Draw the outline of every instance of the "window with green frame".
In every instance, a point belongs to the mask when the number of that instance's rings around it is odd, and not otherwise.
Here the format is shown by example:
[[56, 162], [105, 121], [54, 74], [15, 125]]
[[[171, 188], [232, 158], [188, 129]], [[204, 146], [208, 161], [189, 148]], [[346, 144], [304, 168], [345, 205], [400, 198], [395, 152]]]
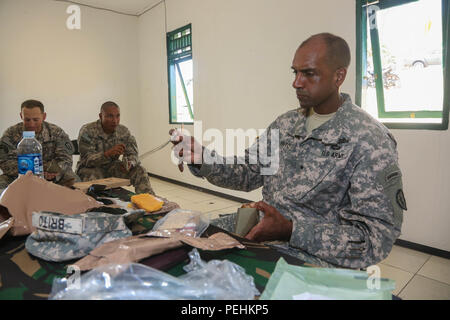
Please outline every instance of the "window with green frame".
[[188, 124], [192, 124], [194, 120], [193, 87], [193, 72], [192, 49], [192, 33], [191, 24], [167, 33], [168, 80], [169, 88], [169, 116], [170, 124], [178, 124], [183, 123]]
[[448, 43], [450, 32], [449, 18], [450, 8], [448, 0], [356, 0], [357, 28], [357, 67], [356, 103], [382, 122], [389, 128], [398, 129], [421, 129], [448, 130], [450, 95], [450, 71], [448, 67], [449, 54]]

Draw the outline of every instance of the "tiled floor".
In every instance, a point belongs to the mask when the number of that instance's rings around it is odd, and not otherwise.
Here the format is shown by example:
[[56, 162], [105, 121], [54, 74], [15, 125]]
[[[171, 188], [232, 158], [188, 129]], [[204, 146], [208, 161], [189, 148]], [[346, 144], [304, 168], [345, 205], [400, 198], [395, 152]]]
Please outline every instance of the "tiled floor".
[[[394, 294], [405, 300], [426, 300], [430, 299], [437, 300], [439, 299], [450, 300], [450, 260], [434, 256], [398, 246], [394, 246], [393, 250], [387, 258], [378, 264], [380, 268], [382, 278], [388, 278], [396, 281], [396, 288]], [[156, 194], [178, 203], [183, 208], [203, 212], [210, 215], [211, 218], [216, 216], [220, 213], [228, 213], [235, 212], [241, 205], [241, 203], [233, 201], [163, 181], [155, 178], [151, 178], [151, 182]]]

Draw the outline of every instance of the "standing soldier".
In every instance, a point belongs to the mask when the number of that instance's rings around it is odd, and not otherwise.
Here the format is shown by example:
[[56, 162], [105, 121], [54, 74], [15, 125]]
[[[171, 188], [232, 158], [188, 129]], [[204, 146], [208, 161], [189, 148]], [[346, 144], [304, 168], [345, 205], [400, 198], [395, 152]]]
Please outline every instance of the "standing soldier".
[[[77, 173], [83, 181], [87, 181], [112, 177], [125, 178], [130, 179], [130, 181], [135, 188], [136, 193], [147, 193], [154, 194], [147, 172], [140, 164], [138, 156], [138, 149], [136, 141], [126, 126], [120, 125], [120, 107], [115, 103], [110, 101], [104, 103], [101, 107], [98, 121], [84, 125], [80, 130], [78, 140], [80, 159], [77, 164]], [[123, 156], [122, 162], [118, 159]]]
[[80, 180], [75, 174], [72, 169], [72, 156], [74, 149], [71, 141], [63, 129], [54, 124], [49, 123], [45, 121], [46, 117], [44, 110], [44, 106], [40, 101], [32, 100], [28, 100], [22, 103], [20, 115], [22, 122], [8, 128], [4, 133], [0, 141], [0, 167], [4, 173], [0, 177], [0, 189], [6, 188], [10, 183], [16, 179], [18, 175], [17, 154], [17, 146], [23, 137], [23, 131], [35, 131], [35, 138], [42, 144], [43, 154], [44, 176], [46, 180], [52, 181], [61, 185], [70, 186], [75, 182]]

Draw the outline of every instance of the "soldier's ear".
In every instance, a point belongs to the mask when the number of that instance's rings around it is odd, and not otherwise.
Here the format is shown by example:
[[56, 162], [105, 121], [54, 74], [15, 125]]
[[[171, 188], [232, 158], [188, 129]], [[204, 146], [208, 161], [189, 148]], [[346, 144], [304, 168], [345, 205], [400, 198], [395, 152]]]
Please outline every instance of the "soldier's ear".
[[44, 111], [43, 116], [43, 121], [45, 121], [46, 117], [46, 113]]
[[20, 118], [23, 120], [22, 110], [20, 113]]
[[336, 72], [336, 86], [339, 88], [343, 83], [346, 77], [347, 72], [346, 68], [338, 68]]

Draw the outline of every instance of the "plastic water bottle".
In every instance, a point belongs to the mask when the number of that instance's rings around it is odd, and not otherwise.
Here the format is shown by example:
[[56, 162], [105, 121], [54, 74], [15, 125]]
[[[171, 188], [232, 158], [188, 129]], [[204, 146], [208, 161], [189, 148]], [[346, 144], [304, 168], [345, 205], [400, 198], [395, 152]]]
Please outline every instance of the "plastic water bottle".
[[18, 153], [18, 171], [19, 175], [24, 175], [28, 171], [32, 171], [36, 175], [42, 178], [44, 177], [43, 169], [42, 152], [42, 147], [38, 140], [35, 139], [35, 131], [23, 131], [23, 139], [19, 143], [17, 147]]

